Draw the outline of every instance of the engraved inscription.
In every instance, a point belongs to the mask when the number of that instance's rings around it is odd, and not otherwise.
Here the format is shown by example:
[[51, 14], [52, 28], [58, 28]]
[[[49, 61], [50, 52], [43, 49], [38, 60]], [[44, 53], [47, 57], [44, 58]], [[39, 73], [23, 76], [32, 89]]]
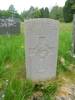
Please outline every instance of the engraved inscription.
[[26, 68], [27, 70], [25, 71], [27, 71], [26, 75], [27, 73], [27, 78], [33, 80], [33, 81], [37, 81], [40, 80], [40, 81], [44, 80], [51, 79], [51, 78], [56, 76], [56, 72], [57, 58], [57, 53], [58, 47], [57, 49], [58, 40], [57, 35], [58, 37], [58, 28], [57, 21], [51, 19], [47, 19], [43, 18], [44, 19], [34, 19], [26, 20], [25, 23], [26, 42], [27, 43], [26, 46], [27, 44], [26, 52], [27, 50], [26, 55], [26, 59], [27, 63], [26, 66], [27, 64]]
[[48, 38], [44, 36], [40, 36], [39, 38], [38, 36], [38, 42], [34, 48], [30, 48], [29, 50], [30, 52], [30, 56], [35, 56], [33, 55], [40, 56], [38, 57], [42, 60], [43, 59], [45, 59], [45, 58], [48, 54], [49, 52], [50, 54], [50, 47], [49, 47], [47, 42], [48, 40], [47, 41]]

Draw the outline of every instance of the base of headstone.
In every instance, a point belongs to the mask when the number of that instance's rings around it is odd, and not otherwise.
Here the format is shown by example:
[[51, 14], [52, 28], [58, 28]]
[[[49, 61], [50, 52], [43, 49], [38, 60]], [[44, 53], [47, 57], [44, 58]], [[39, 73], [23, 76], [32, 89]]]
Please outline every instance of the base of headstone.
[[[52, 77], [48, 79], [40, 80], [30, 80], [35, 84], [39, 83], [43, 83], [55, 81], [57, 79], [56, 75], [55, 77]], [[31, 79], [25, 78], [28, 80], [29, 80]]]

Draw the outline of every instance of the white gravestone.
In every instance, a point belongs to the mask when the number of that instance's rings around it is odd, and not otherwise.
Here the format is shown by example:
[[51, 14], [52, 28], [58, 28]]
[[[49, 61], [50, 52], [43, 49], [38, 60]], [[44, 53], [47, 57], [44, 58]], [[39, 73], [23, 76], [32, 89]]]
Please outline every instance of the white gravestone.
[[26, 75], [27, 79], [30, 79], [34, 81], [41, 81], [48, 80], [52, 78], [56, 77], [56, 71], [57, 61], [58, 45], [58, 21], [50, 19], [44, 18], [42, 19], [35, 19], [25, 20], [25, 48], [26, 64]]

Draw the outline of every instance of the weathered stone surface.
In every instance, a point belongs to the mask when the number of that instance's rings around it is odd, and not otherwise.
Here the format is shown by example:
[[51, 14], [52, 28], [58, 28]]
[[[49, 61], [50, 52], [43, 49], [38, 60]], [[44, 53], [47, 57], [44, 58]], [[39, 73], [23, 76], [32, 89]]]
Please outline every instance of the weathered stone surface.
[[25, 52], [26, 56], [26, 69], [27, 79], [30, 79], [34, 81], [38, 81], [47, 80], [52, 78], [56, 76], [56, 72], [57, 60], [58, 44], [58, 21], [50, 19], [43, 18], [45, 19], [35, 19], [25, 20], [25, 33], [26, 41], [26, 45], [25, 49], [26, 48]]
[[75, 55], [75, 15], [74, 13], [73, 20], [73, 32], [72, 36], [73, 44], [73, 49], [72, 52], [73, 50], [73, 55]]
[[0, 34], [16, 34], [20, 33], [20, 21], [17, 19], [7, 18], [9, 19], [0, 19]]

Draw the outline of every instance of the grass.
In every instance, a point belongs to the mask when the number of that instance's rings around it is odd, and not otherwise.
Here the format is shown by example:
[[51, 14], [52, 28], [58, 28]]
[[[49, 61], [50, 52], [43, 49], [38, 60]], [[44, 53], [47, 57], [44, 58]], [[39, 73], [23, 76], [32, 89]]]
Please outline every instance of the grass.
[[[35, 93], [40, 92], [42, 93], [41, 100], [54, 100], [53, 98], [55, 95], [61, 82], [61, 79], [58, 78], [61, 74], [63, 71], [63, 74], [62, 75], [69, 76], [70, 73], [71, 76], [69, 77], [72, 79], [74, 79], [74, 74], [72, 74], [72, 76], [70, 72], [68, 72], [68, 65], [73, 63], [74, 64], [75, 62], [73, 58], [71, 58], [70, 51], [71, 53], [72, 45], [72, 24], [70, 24], [60, 23], [59, 46], [58, 63], [57, 74], [57, 79], [54, 81], [50, 82], [45, 82], [37, 84], [33, 83], [30, 81], [25, 79], [25, 61], [24, 44], [24, 38], [23, 34], [13, 36], [0, 36], [0, 100], [30, 100], [27, 98], [30, 98]], [[61, 63], [59, 63], [60, 57], [63, 57], [65, 60], [65, 65], [64, 65]]]
[[[62, 72], [67, 71], [67, 67], [68, 67], [70, 63], [74, 61], [72, 57], [71, 58], [72, 48], [72, 24], [70, 23], [60, 23], [60, 27], [59, 36], [59, 44], [58, 57], [58, 71], [57, 69], [58, 73]], [[65, 65], [61, 64], [60, 62], [60, 58], [64, 58], [65, 61]]]
[[60, 24], [60, 28], [59, 41], [59, 55], [60, 55], [66, 58], [66, 56], [69, 52], [70, 50], [71, 52], [72, 44], [72, 24], [68, 24], [62, 23]]
[[[1, 94], [0, 99], [2, 95], [5, 95], [5, 100], [11, 100], [12, 98], [11, 97], [11, 93], [12, 89], [11, 85], [12, 85], [16, 86], [13, 88], [16, 89], [17, 92], [19, 92], [18, 90], [20, 87], [21, 80], [19, 79], [23, 79], [25, 75], [23, 74], [25, 74], [23, 70], [24, 70], [24, 39], [22, 35], [14, 36], [13, 35], [11, 36], [7, 35], [9, 36], [0, 36], [0, 80], [1, 88], [0, 86], [1, 90]], [[9, 87], [4, 85], [8, 84], [9, 86]], [[14, 100], [20, 100], [16, 98], [17, 99], [13, 99]], [[8, 95], [9, 93], [9, 97]]]
[[[23, 43], [24, 41], [23, 36], [0, 36], [0, 77], [3, 75], [8, 76], [10, 75], [6, 72], [10, 72], [12, 75], [14, 71], [18, 69], [16, 67], [20, 68], [18, 67], [21, 66], [24, 64], [24, 47]], [[9, 70], [11, 70], [12, 68], [13, 72]]]

